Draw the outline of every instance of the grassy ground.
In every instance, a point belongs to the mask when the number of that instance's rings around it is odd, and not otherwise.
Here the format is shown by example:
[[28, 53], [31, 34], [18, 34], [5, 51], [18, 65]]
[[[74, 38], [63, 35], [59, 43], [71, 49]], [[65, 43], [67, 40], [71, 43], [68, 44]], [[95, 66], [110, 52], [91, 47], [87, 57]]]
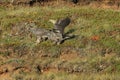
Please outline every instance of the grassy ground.
[[[65, 79], [74, 80], [118, 80], [120, 79], [119, 75], [120, 71], [120, 36], [120, 12], [118, 9], [118, 11], [107, 9], [106, 10], [102, 9], [95, 9], [87, 7], [83, 7], [75, 6], [77, 7], [67, 6], [62, 7], [60, 6], [56, 7], [52, 6], [47, 7], [23, 7], [19, 6], [17, 7], [11, 7], [7, 8], [3, 7], [0, 7], [0, 76], [1, 80], [5, 78], [12, 80], [67, 80]], [[26, 33], [19, 34], [19, 29], [22, 25], [19, 23], [30, 22], [35, 22], [38, 27], [47, 28], [45, 29], [50, 29], [54, 26], [49, 21], [49, 19], [57, 19], [63, 17], [64, 17], [68, 16], [72, 19], [70, 26], [66, 28], [65, 32], [67, 33], [76, 35], [76, 37], [72, 39], [66, 40], [63, 44], [59, 45], [54, 45], [49, 41], [43, 42], [37, 45], [35, 45], [35, 37], [32, 38]], [[14, 26], [18, 24], [19, 28], [17, 29], [14, 30]], [[15, 34], [18, 32], [16, 36]]]

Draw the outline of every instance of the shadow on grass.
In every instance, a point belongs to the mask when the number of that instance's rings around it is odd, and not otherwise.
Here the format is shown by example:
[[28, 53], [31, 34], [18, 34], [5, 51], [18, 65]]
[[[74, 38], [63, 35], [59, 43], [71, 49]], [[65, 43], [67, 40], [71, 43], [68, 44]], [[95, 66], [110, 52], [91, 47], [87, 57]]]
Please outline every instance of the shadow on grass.
[[72, 33], [76, 30], [74, 29], [70, 29], [69, 31], [65, 33], [63, 37], [64, 37], [64, 40], [60, 43], [64, 43], [64, 41], [72, 39], [78, 37], [80, 35], [70, 34]]
[[75, 29], [70, 29], [69, 31], [65, 33], [65, 36], [74, 32], [75, 32]]

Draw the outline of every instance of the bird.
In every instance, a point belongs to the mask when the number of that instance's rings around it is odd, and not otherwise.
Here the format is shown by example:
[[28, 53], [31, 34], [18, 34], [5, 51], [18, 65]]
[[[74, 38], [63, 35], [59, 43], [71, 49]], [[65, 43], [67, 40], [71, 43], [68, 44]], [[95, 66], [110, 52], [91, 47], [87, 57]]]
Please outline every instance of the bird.
[[50, 30], [42, 28], [37, 28], [37, 27], [34, 23], [30, 23], [28, 26], [30, 27], [29, 30], [32, 34], [36, 36], [36, 44], [40, 43], [44, 41], [49, 40], [53, 41], [53, 43], [58, 45], [61, 44], [62, 41], [64, 40], [61, 33], [59, 31], [57, 32], [52, 31], [54, 30]]
[[55, 20], [50, 19], [49, 21], [53, 23], [54, 24], [53, 31], [58, 32], [60, 32], [63, 36], [64, 34], [64, 29], [70, 24], [71, 20], [69, 17], [66, 17], [61, 19]]
[[35, 28], [35, 24], [34, 23], [29, 25], [31, 26], [30, 31], [31, 32], [35, 35], [37, 39], [36, 42], [37, 44], [41, 42], [46, 40], [50, 40], [53, 41], [54, 44], [58, 44], [59, 45], [60, 44], [65, 40], [69, 38], [70, 37], [65, 37], [64, 34], [64, 29], [69, 25], [71, 21], [69, 17], [65, 17], [67, 18], [63, 18], [56, 20], [54, 20], [50, 19], [52, 20], [48, 20], [54, 24], [54, 27], [53, 28], [49, 30], [42, 28]]

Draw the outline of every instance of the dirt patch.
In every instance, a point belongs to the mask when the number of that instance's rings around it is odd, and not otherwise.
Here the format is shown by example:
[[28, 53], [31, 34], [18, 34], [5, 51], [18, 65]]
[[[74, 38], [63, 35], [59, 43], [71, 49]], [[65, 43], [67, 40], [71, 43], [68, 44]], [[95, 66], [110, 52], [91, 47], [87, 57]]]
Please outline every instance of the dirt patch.
[[28, 67], [22, 66], [19, 65], [15, 63], [10, 63], [12, 64], [5, 64], [0, 66], [0, 80], [13, 80], [12, 75], [15, 74], [16, 74], [16, 75], [21, 73], [22, 72], [30, 72], [31, 71]]
[[68, 53], [70, 54], [65, 54], [60, 56], [60, 59], [63, 60], [68, 60], [75, 59], [78, 55], [75, 53]]
[[11, 74], [8, 73], [0, 75], [0, 80], [13, 80], [10, 75]]

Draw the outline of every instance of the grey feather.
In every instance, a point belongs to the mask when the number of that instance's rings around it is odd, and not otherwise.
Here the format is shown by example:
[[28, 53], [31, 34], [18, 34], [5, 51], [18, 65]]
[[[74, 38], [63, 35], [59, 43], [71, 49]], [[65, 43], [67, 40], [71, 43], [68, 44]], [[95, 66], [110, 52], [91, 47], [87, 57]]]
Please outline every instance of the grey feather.
[[64, 30], [66, 26], [67, 27], [70, 23], [71, 21], [69, 17], [67, 17], [63, 19], [58, 19], [54, 25], [54, 29], [57, 30], [59, 30], [61, 34], [64, 34]]

